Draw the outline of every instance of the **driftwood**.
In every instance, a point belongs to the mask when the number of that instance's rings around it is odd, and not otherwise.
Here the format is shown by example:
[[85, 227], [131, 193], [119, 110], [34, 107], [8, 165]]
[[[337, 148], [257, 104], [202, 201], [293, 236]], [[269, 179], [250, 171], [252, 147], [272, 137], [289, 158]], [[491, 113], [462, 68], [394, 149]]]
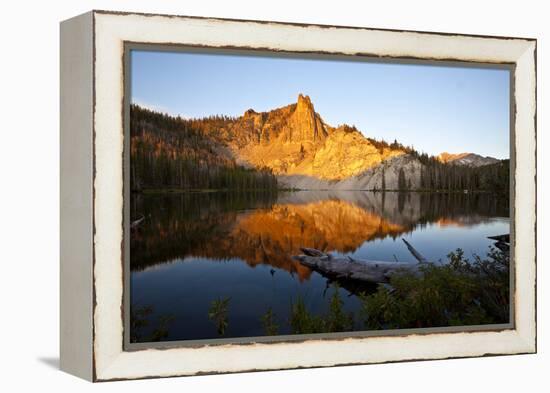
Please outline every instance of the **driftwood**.
[[504, 235], [490, 236], [489, 235], [488, 239], [495, 240], [495, 242], [494, 246], [505, 253], [509, 253], [510, 249], [510, 234], [502, 234]]
[[[335, 257], [328, 253], [312, 248], [300, 248], [304, 254], [292, 257], [297, 260], [303, 265], [308, 267], [326, 277], [330, 279], [351, 281], [355, 280], [367, 283], [385, 284], [389, 283], [391, 276], [397, 272], [410, 272], [414, 274], [421, 274], [420, 268], [423, 264], [434, 263], [429, 261], [405, 239], [402, 239], [409, 251], [418, 262], [412, 262], [357, 260], [349, 256], [345, 258]], [[510, 247], [509, 243], [510, 239], [509, 234], [493, 236], [488, 238], [496, 241], [495, 246], [505, 252], [509, 252]]]
[[384, 261], [356, 260], [350, 257], [344, 258], [337, 258], [327, 253], [311, 248], [301, 248], [303, 255], [293, 257], [303, 265], [318, 272], [324, 276], [333, 279], [356, 280], [371, 283], [389, 283], [391, 276], [397, 272], [407, 271], [417, 275], [421, 273], [420, 266], [428, 261], [409, 243], [403, 239], [409, 250], [419, 262], [400, 262]]
[[488, 239], [494, 240], [498, 242], [510, 243], [510, 234], [502, 234], [504, 235], [488, 236]]

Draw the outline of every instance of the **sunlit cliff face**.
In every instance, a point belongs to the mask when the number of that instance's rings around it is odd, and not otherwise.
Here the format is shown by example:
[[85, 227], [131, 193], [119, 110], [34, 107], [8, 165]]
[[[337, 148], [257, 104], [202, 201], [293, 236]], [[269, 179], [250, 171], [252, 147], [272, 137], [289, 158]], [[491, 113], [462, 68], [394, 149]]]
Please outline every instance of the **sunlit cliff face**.
[[[310, 98], [300, 94], [297, 103], [268, 112], [260, 113], [249, 110], [231, 126], [230, 134], [241, 137], [227, 139], [234, 155], [239, 163], [258, 168], [269, 167], [276, 175], [304, 175], [326, 180], [342, 180], [362, 173], [366, 170], [378, 166], [384, 161], [404, 154], [403, 150], [387, 148], [380, 150], [376, 147], [355, 128], [347, 126], [335, 128], [326, 124], [315, 110]], [[243, 135], [248, 136], [245, 144], [242, 140]]]
[[[254, 210], [240, 214], [223, 215], [217, 222], [205, 220], [190, 226], [173, 218], [164, 225], [159, 223], [154, 226], [155, 230], [143, 238], [149, 250], [169, 248], [172, 254], [163, 256], [169, 260], [191, 256], [227, 260], [237, 257], [253, 267], [259, 264], [266, 264], [296, 274], [301, 281], [310, 277], [311, 271], [290, 257], [300, 254], [300, 247], [311, 247], [328, 251], [351, 252], [367, 241], [388, 236], [396, 236], [408, 230], [405, 227], [391, 222], [350, 202], [331, 199], [303, 204], [274, 204], [271, 208]], [[190, 231], [203, 234], [204, 238], [197, 241], [191, 248], [181, 249], [182, 253], [178, 253], [178, 238], [189, 237], [177, 232]], [[139, 235], [135, 235], [134, 242], [140, 242]], [[163, 243], [172, 245], [164, 248]]]

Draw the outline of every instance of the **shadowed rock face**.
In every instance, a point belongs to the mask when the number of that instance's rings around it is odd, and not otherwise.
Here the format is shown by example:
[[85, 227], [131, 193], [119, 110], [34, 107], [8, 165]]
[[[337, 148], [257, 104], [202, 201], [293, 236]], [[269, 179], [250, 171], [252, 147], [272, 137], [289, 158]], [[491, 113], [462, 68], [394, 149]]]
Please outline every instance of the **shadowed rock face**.
[[[324, 178], [320, 178], [314, 175], [294, 174], [278, 174], [278, 182], [285, 187], [292, 188], [315, 190], [378, 190], [385, 189], [394, 190], [399, 188], [399, 173], [402, 169], [404, 173], [411, 189], [415, 189], [420, 187], [422, 165], [419, 160], [408, 154], [397, 153], [393, 151], [385, 156], [379, 155], [372, 157], [369, 163], [352, 172], [349, 167], [340, 169], [340, 171], [349, 173], [348, 177], [328, 179]], [[327, 159], [329, 167], [339, 166], [340, 164], [334, 160]], [[349, 149], [353, 152], [353, 147]], [[364, 158], [359, 158], [356, 162], [360, 160]]]

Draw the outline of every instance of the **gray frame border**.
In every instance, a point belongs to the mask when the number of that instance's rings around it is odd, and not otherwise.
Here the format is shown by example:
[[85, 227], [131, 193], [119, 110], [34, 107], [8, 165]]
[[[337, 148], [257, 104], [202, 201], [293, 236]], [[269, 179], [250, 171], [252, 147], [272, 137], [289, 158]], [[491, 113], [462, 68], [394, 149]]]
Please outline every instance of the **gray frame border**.
[[[515, 123], [515, 112], [516, 112], [514, 79], [515, 73], [515, 63], [493, 63], [469, 61], [392, 57], [383, 57], [364, 54], [351, 55], [338, 53], [300, 52], [269, 50], [260, 48], [222, 47], [168, 43], [144, 43], [125, 41], [123, 53], [123, 127], [124, 131], [123, 170], [123, 242], [122, 246], [123, 262], [123, 301], [122, 314], [124, 330], [123, 335], [123, 351], [132, 351], [150, 349], [168, 349], [182, 347], [199, 347], [230, 344], [237, 345], [249, 345], [257, 343], [297, 343], [309, 340], [339, 340], [347, 338], [388, 337], [431, 334], [436, 333], [496, 331], [515, 329], [515, 224], [515, 179], [516, 169], [515, 144], [516, 140]], [[509, 71], [510, 109], [509, 127], [510, 163], [510, 233], [511, 237], [510, 264], [510, 322], [505, 324], [472, 325], [466, 326], [362, 331], [312, 334], [268, 336], [189, 340], [180, 340], [160, 342], [134, 343], [129, 342], [130, 310], [130, 203], [130, 123], [131, 85], [131, 53], [134, 49], [161, 52], [174, 52], [265, 57], [352, 61], [371, 63], [382, 63], [469, 68], [503, 69]]]

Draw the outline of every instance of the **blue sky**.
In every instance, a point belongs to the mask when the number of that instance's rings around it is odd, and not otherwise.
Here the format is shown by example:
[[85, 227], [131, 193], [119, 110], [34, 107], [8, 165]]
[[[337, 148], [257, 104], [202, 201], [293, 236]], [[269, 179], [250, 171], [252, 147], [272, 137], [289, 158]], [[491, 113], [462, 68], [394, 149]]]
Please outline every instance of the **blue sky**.
[[376, 63], [363, 61], [322, 60], [217, 54], [133, 50], [131, 57], [131, 80], [132, 102], [167, 113], [189, 117], [201, 117], [216, 114], [239, 116], [246, 110], [266, 111], [295, 102], [299, 93], [309, 95], [317, 111], [329, 125], [343, 124], [355, 125], [366, 136], [389, 141], [397, 140], [429, 154], [469, 152], [501, 158], [509, 158], [509, 71], [500, 69]]

